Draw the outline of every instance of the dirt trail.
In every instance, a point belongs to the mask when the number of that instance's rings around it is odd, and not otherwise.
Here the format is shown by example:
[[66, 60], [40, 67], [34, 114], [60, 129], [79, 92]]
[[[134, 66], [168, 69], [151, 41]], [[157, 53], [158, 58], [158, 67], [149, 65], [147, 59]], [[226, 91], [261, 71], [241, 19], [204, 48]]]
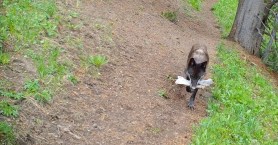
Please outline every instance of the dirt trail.
[[[181, 75], [185, 67], [188, 52], [194, 43], [203, 43], [207, 45], [211, 58], [214, 57], [216, 45], [219, 41], [220, 35], [210, 9], [215, 0], [205, 0], [202, 12], [197, 13], [190, 16], [186, 15], [181, 2], [166, 0], [143, 0], [118, 2], [107, 0], [100, 1], [88, 1], [78, 4], [79, 17], [84, 25], [80, 30], [71, 32], [72, 35], [82, 38], [84, 47], [83, 51], [89, 54], [103, 54], [108, 56], [109, 64], [102, 69], [100, 78], [95, 78], [85, 72], [81, 67], [74, 72], [81, 82], [76, 85], [64, 85], [62, 96], [55, 96], [53, 103], [35, 111], [31, 109], [30, 104], [26, 103], [24, 107], [31, 111], [24, 111], [17, 123], [24, 126], [23, 133], [31, 135], [21, 139], [28, 143], [43, 144], [93, 144], [114, 145], [125, 144], [190, 144], [193, 124], [198, 124], [199, 120], [206, 116], [206, 100], [210, 95], [205, 91], [201, 91], [197, 94], [195, 111], [191, 111], [187, 106], [190, 95], [185, 93], [184, 88], [176, 88], [167, 77]], [[178, 12], [178, 23], [173, 23], [161, 17], [161, 11], [174, 10]], [[163, 89], [168, 90], [168, 100], [158, 96], [158, 91]], [[68, 2], [63, 3], [70, 10], [75, 3]], [[62, 27], [61, 37], [66, 34]], [[106, 31], [106, 35], [98, 36]], [[97, 32], [94, 28], [101, 29]], [[75, 50], [73, 54], [80, 50]]]

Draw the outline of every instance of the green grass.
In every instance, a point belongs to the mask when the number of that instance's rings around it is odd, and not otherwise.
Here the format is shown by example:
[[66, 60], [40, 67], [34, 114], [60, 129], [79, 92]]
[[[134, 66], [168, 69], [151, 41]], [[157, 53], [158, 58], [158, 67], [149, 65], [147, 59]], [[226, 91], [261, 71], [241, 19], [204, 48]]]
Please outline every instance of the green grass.
[[231, 48], [227, 48], [222, 43], [217, 50], [217, 55], [219, 59], [219, 62], [213, 66], [213, 78], [215, 86], [213, 87], [212, 91], [214, 98], [209, 101], [208, 108], [209, 117], [201, 121], [200, 126], [196, 128], [196, 131], [192, 143], [195, 144], [278, 144], [278, 103], [278, 93], [277, 88], [272, 87], [272, 84], [259, 72], [255, 66], [250, 66], [246, 61], [242, 60], [237, 52]]
[[0, 50], [0, 64], [4, 64], [5, 65], [10, 63], [10, 55], [7, 53], [1, 52]]
[[4, 122], [1, 121], [0, 124], [0, 143], [4, 145], [14, 145], [15, 143], [15, 136], [13, 130], [13, 129], [8, 123]]
[[[41, 78], [45, 77], [61, 75], [65, 73], [65, 67], [57, 60], [60, 55], [60, 48], [58, 48], [46, 39], [46, 37], [52, 37], [56, 36], [57, 32], [57, 26], [59, 22], [59, 16], [57, 13], [57, 9], [56, 4], [54, 0], [42, 0], [38, 1], [24, 0], [13, 0], [15, 1], [4, 0], [2, 4], [2, 10], [0, 22], [1, 27], [0, 36], [0, 42], [12, 45], [15, 50], [20, 50], [20, 53], [27, 54], [27, 56], [31, 57], [36, 65], [39, 74]], [[9, 63], [9, 56], [5, 55], [0, 55], [0, 60], [2, 64]]]
[[[36, 66], [40, 81], [44, 82], [48, 82], [48, 84], [55, 84], [54, 81], [58, 82], [67, 72], [66, 65], [62, 62], [58, 60], [61, 54], [61, 49], [52, 43], [47, 37], [52, 37], [56, 36], [57, 32], [57, 26], [59, 22], [59, 16], [57, 13], [57, 9], [56, 4], [54, 0], [42, 0], [38, 1], [24, 0], [16, 0], [12, 1], [4, 0], [1, 6], [1, 15], [0, 24], [1, 28], [0, 35], [0, 44], [5, 43], [13, 47], [17, 51], [31, 58]], [[1, 47], [0, 63], [5, 64], [9, 63], [10, 58], [8, 54], [3, 52], [3, 47]]]
[[56, 77], [61, 78], [61, 76], [63, 76], [68, 72], [66, 63], [58, 60], [60, 55], [61, 50], [58, 48], [54, 46], [47, 44], [47, 46], [43, 46], [43, 48], [38, 52], [31, 49], [26, 52], [27, 56], [28, 56], [33, 59], [37, 68], [37, 71], [41, 79], [47, 78], [51, 78]]
[[174, 11], [165, 11], [167, 12], [162, 12], [161, 15], [165, 18], [172, 22], [176, 22], [177, 20], [177, 13]]
[[188, 4], [196, 10], [199, 11], [201, 10], [201, 5], [203, 0], [187, 0]]
[[[55, 37], [57, 33], [57, 26], [60, 20], [57, 10], [56, 3], [54, 0], [41, 0], [37, 1], [27, 0], [2, 0], [0, 4], [0, 65], [8, 65], [10, 62], [11, 55], [16, 54], [23, 55], [31, 58], [36, 67], [39, 78], [33, 78], [29, 81], [26, 81], [21, 90], [11, 90], [12, 87], [7, 86], [5, 82], [2, 86], [2, 80], [0, 80], [0, 93], [1, 99], [0, 106], [1, 114], [10, 117], [17, 117], [21, 106], [12, 105], [16, 102], [27, 97], [33, 97], [40, 102], [47, 102], [51, 100], [53, 88], [60, 88], [56, 85], [67, 72], [66, 65], [59, 59], [61, 54], [61, 49], [52, 43], [47, 41], [50, 37]], [[15, 137], [10, 126], [3, 122], [0, 122], [0, 139], [2, 144], [14, 144]], [[6, 46], [13, 49], [13, 54], [5, 51], [11, 49], [5, 49]]]
[[226, 37], [228, 36], [233, 24], [235, 17], [237, 9], [238, 4], [238, 0], [219, 0], [213, 7], [212, 9], [214, 14], [216, 17], [219, 23], [220, 24], [222, 37]]
[[[222, 36], [223, 37], [227, 37], [229, 34], [233, 24], [236, 14], [238, 4], [238, 0], [219, 0], [213, 7], [213, 12], [217, 18], [221, 28]], [[277, 5], [272, 7], [266, 26], [267, 25], [265, 32], [269, 33], [269, 34], [265, 34], [263, 35], [263, 39], [260, 50], [261, 56], [264, 53], [268, 44], [270, 39], [271, 39], [270, 34], [273, 29], [273, 27], [278, 24], [275, 24], [275, 15], [271, 12], [276, 12], [278, 9]], [[272, 49], [269, 54], [267, 58], [263, 60], [265, 64], [275, 71], [278, 71], [278, 43], [276, 39], [276, 42], [274, 41], [271, 47]]]
[[3, 0], [2, 6], [5, 11], [1, 16], [0, 23], [2, 27], [0, 33], [2, 41], [8, 41], [8, 43], [16, 43], [18, 48], [27, 47], [31, 44], [38, 43], [38, 38], [40, 35], [55, 36], [57, 31], [56, 28], [58, 23], [56, 15], [57, 8], [54, 0], [48, 0], [50, 1], [44, 0], [37, 1], [25, 0], [12, 0], [14, 1], [7, 0]]

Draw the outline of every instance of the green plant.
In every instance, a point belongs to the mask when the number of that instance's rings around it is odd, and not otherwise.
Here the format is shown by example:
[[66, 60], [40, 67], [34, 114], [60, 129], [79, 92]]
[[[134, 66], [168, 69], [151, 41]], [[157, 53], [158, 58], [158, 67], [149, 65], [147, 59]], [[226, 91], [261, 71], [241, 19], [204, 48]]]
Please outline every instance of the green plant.
[[195, 10], [200, 11], [201, 9], [202, 0], [188, 0], [189, 5], [193, 7]]
[[23, 93], [19, 92], [7, 91], [3, 91], [5, 90], [0, 89], [0, 96], [9, 97], [9, 98], [19, 100], [24, 98], [24, 97]]
[[277, 125], [278, 115], [272, 115], [277, 113], [278, 104], [274, 102], [278, 101], [277, 91], [260, 73], [255, 66], [251, 66], [240, 58], [237, 52], [231, 48], [227, 49], [225, 44], [218, 45], [217, 54], [220, 62], [213, 66], [213, 75], [214, 85], [212, 92], [214, 97], [209, 101], [208, 108], [209, 116], [200, 122], [200, 126], [196, 128], [195, 134], [193, 138], [193, 144], [273, 144], [277, 143], [277, 135], [278, 123]]
[[15, 136], [12, 128], [8, 123], [4, 122], [1, 121], [0, 124], [0, 143], [4, 145], [11, 145], [15, 144]]
[[74, 85], [78, 83], [78, 82], [77, 78], [73, 75], [69, 75], [68, 78], [68, 80], [72, 82]]
[[235, 17], [237, 9], [238, 4], [238, 0], [219, 0], [213, 7], [212, 9], [214, 14], [216, 17], [220, 25], [221, 30], [222, 34], [223, 37], [227, 37], [232, 27]]
[[172, 22], [176, 22], [177, 20], [177, 13], [174, 11], [165, 11], [167, 12], [162, 12], [161, 15], [165, 18]]
[[6, 101], [4, 100], [3, 99], [0, 103], [0, 109], [2, 114], [6, 116], [12, 116], [16, 117], [18, 115], [18, 111], [17, 107], [12, 105]]
[[52, 98], [51, 92], [48, 90], [44, 90], [41, 92], [36, 93], [34, 97], [35, 97], [36, 100], [42, 103], [46, 103], [50, 101]]
[[99, 69], [100, 68], [104, 65], [108, 63], [108, 60], [105, 56], [101, 55], [96, 55], [94, 56], [89, 56], [88, 60], [90, 64], [92, 64], [97, 68]]
[[34, 93], [39, 91], [40, 87], [39, 80], [37, 79], [33, 80], [30, 80], [26, 82], [25, 81], [24, 88], [25, 90], [31, 93]]
[[161, 129], [157, 127], [152, 127], [154, 128], [150, 128], [150, 131], [154, 134], [159, 134], [162, 130]]
[[0, 52], [0, 64], [9, 64], [10, 62], [10, 55], [8, 53], [4, 53]]
[[25, 83], [24, 88], [27, 91], [28, 95], [33, 95], [36, 100], [40, 102], [45, 103], [49, 102], [52, 98], [52, 96], [51, 91], [47, 90], [42, 90], [42, 88], [41, 87], [38, 79], [34, 79], [36, 80], [30, 80]]
[[164, 89], [160, 89], [158, 92], [158, 95], [163, 98], [168, 99], [167, 93]]

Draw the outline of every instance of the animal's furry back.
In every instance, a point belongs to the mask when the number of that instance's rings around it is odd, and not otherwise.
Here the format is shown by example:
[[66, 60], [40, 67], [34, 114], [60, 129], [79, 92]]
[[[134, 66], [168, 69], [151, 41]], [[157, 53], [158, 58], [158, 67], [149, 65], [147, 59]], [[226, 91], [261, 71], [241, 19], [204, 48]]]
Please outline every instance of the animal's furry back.
[[194, 58], [195, 62], [198, 64], [202, 63], [206, 61], [209, 62], [209, 58], [207, 50], [207, 47], [205, 45], [199, 44], [194, 44], [192, 47], [190, 52], [188, 56], [187, 63], [188, 64], [190, 59], [193, 58]]

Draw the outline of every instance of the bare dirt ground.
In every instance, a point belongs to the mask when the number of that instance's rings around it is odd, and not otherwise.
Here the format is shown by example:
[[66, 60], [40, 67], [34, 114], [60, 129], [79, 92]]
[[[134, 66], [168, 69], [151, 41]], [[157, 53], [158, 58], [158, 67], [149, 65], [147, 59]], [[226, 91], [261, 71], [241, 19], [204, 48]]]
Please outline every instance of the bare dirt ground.
[[[220, 36], [215, 20], [210, 9], [216, 0], [205, 0], [202, 11], [194, 13], [187, 14], [183, 2], [166, 0], [139, 0], [135, 1], [127, 0], [123, 1], [101, 0], [73, 1], [67, 0], [60, 2], [60, 11], [66, 15], [72, 11], [78, 12], [77, 18], [70, 20], [76, 24], [82, 24], [79, 29], [70, 31], [63, 24], [59, 29], [60, 35], [58, 39], [62, 46], [66, 38], [73, 37], [82, 42], [82, 48], [78, 49], [73, 46], [65, 47], [64, 57], [75, 61], [74, 75], [78, 77], [79, 83], [75, 85], [67, 83], [60, 88], [61, 92], [53, 98], [53, 102], [44, 106], [39, 105], [29, 100], [24, 102], [20, 115], [16, 122], [16, 127], [19, 134], [19, 144], [47, 144], [56, 145], [61, 144], [70, 145], [85, 144], [95, 145], [99, 144], [106, 145], [135, 144], [167, 144], [171, 145], [180, 144], [189, 144], [192, 138], [193, 126], [198, 124], [200, 120], [206, 116], [207, 99], [210, 95], [209, 91], [203, 90], [198, 92], [195, 104], [196, 110], [192, 111], [186, 107], [190, 96], [183, 88], [176, 87], [170, 78], [182, 75], [189, 50], [193, 44], [198, 43], [206, 44], [213, 64], [216, 46], [219, 42]], [[96, 77], [91, 73], [87, 73], [83, 66], [76, 62], [80, 62], [80, 55], [102, 54], [108, 56], [110, 62], [100, 70], [101, 75]], [[169, 10], [178, 12], [178, 22], [173, 23], [162, 17], [160, 13]], [[157, 94], [161, 90], [166, 90], [169, 99], [162, 98]]]

